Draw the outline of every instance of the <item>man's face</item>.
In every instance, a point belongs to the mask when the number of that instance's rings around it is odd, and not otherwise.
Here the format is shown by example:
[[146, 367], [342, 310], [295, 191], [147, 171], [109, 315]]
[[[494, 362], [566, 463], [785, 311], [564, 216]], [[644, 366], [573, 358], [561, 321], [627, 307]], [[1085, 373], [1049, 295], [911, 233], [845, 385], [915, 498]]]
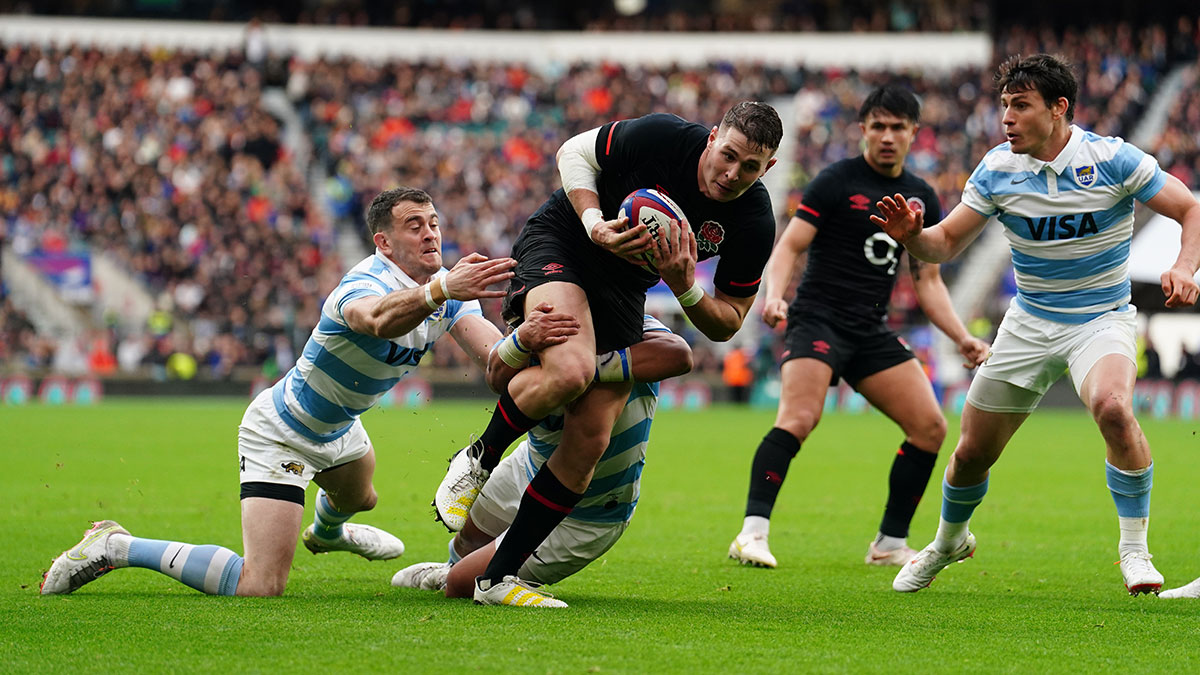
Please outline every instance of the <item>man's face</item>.
[[1064, 118], [1068, 106], [1066, 98], [1060, 98], [1055, 102], [1048, 104], [1036, 89], [1010, 91], [1006, 89], [1001, 95], [1002, 121], [1012, 152], [1019, 154], [1029, 154], [1039, 159], [1048, 161], [1054, 157], [1042, 157], [1057, 123]]
[[438, 215], [431, 203], [420, 204], [409, 201], [401, 201], [392, 208], [392, 226], [375, 234], [372, 239], [378, 248], [412, 278], [420, 283], [442, 267], [441, 244]]
[[887, 175], [898, 175], [902, 168], [919, 126], [911, 120], [880, 109], [871, 111], [860, 125], [866, 146], [865, 151], [866, 160], [875, 170]]
[[749, 141], [742, 132], [731, 127], [714, 127], [710, 133], [708, 144], [701, 158], [698, 173], [699, 189], [702, 194], [712, 200], [723, 202], [731, 201], [739, 197], [777, 161], [772, 156], [775, 150], [770, 148], [760, 148]]

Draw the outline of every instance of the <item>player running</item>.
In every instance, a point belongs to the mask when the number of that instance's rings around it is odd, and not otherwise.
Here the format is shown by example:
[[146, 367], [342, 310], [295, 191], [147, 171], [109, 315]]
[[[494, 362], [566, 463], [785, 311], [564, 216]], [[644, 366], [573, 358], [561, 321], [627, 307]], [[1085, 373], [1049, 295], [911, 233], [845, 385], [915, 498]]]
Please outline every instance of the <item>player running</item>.
[[[580, 319], [580, 334], [539, 354], [543, 367], [518, 374], [501, 396], [491, 420], [479, 439], [455, 455], [434, 500], [439, 516], [452, 532], [461, 529], [472, 501], [510, 444], [551, 412], [567, 404], [561, 446], [533, 478], [510, 529], [478, 583], [475, 599], [488, 604], [503, 602], [511, 589], [505, 582], [582, 498], [595, 465], [609, 444], [611, 430], [631, 392], [629, 382], [592, 384], [596, 352], [625, 349], [640, 339], [645, 293], [660, 277], [676, 295], [690, 320], [710, 339], [726, 340], [736, 333], [753, 302], [774, 238], [774, 219], [767, 190], [758, 179], [775, 163], [773, 156], [782, 138], [782, 125], [775, 110], [763, 103], [743, 102], [731, 107], [718, 127], [707, 128], [664, 113], [610, 123], [567, 140], [557, 154], [563, 185], [527, 222], [513, 248], [518, 267], [507, 302], [515, 320], [542, 301]], [[689, 224], [654, 243], [641, 222], [626, 229], [627, 219], [613, 219], [621, 202], [632, 190], [651, 187], [668, 195], [687, 215]], [[715, 275], [716, 294], [708, 296], [695, 280], [695, 261], [720, 256]], [[658, 275], [634, 258], [654, 245]]]
[[[651, 424], [657, 404], [658, 381], [690, 371], [692, 355], [686, 342], [648, 314], [645, 318], [643, 341], [630, 348], [634, 387], [613, 430], [610, 444], [599, 462], [582, 500], [522, 565], [512, 583], [512, 605], [565, 608], [566, 604], [541, 590], [539, 585], [555, 583], [581, 570], [609, 550], [621, 536], [631, 520], [640, 494], [640, 483]], [[397, 572], [391, 582], [395, 586], [445, 591], [446, 598], [473, 597], [476, 576], [482, 574], [497, 548], [494, 542], [509, 527], [532, 477], [557, 450], [563, 431], [563, 416], [559, 410], [531, 429], [526, 439], [495, 468], [471, 509], [463, 528], [449, 544], [450, 561], [419, 563]]]
[[[903, 192], [909, 204], [925, 213], [927, 227], [940, 220], [941, 210], [935, 191], [924, 181], [905, 169], [905, 159], [918, 128], [920, 105], [912, 92], [897, 86], [883, 86], [870, 93], [859, 110], [859, 124], [866, 143], [863, 156], [843, 160], [825, 169], [812, 181], [767, 264], [763, 319], [772, 327], [786, 321], [786, 347], [781, 368], [782, 391], [775, 425], [761, 441], [754, 456], [743, 528], [729, 547], [728, 555], [744, 564], [774, 568], [778, 562], [768, 547], [769, 519], [791, 462], [819, 422], [828, 387], [843, 378], [906, 434], [892, 463], [885, 511], [875, 539], [869, 545], [866, 562], [873, 565], [903, 565], [917, 553], [905, 544], [911, 519], [925, 490], [946, 432], [946, 423], [926, 373], [899, 336], [884, 324], [903, 249], [868, 220], [873, 204], [883, 196]], [[987, 353], [987, 343], [971, 336], [954, 312], [938, 266], [909, 259], [918, 302], [932, 322], [956, 344], [968, 368], [979, 365]], [[783, 297], [801, 253], [809, 253], [803, 278], [790, 307]]]
[[1182, 224], [1182, 246], [1178, 258], [1160, 279], [1168, 308], [1195, 304], [1199, 290], [1193, 277], [1200, 263], [1200, 205], [1181, 181], [1162, 171], [1154, 158], [1119, 138], [1098, 136], [1071, 125], [1078, 85], [1068, 63], [1045, 54], [1005, 61], [995, 76], [1008, 141], [992, 149], [978, 165], [964, 189], [962, 203], [936, 227], [922, 229], [922, 218], [899, 193], [878, 203], [882, 216], [871, 219], [920, 259], [937, 263], [955, 256], [979, 234], [993, 215], [1003, 224], [1011, 247], [1018, 291], [1003, 320], [989, 356], [971, 383], [962, 417], [960, 440], [944, 474], [942, 512], [936, 538], [895, 576], [894, 590], [911, 592], [927, 587], [942, 568], [973, 555], [977, 542], [968, 527], [970, 517], [987, 492], [989, 468], [1053, 382], [1068, 372], [1078, 395], [1095, 420], [1106, 445], [1106, 476], [1118, 515], [1120, 571], [1130, 594], [1158, 592], [1164, 579], [1151, 562], [1147, 538], [1153, 466], [1150, 448], [1132, 410], [1136, 363], [1136, 309], [1130, 304], [1129, 251], [1136, 200]]
[[[58, 557], [43, 578], [41, 594], [67, 594], [117, 567], [141, 567], [162, 572], [197, 590], [214, 595], [275, 596], [283, 594], [302, 525], [305, 489], [311, 480], [319, 484], [314, 522], [303, 531], [304, 546], [314, 553], [348, 550], [370, 560], [394, 559], [403, 553], [403, 542], [379, 528], [346, 522], [356, 513], [373, 509], [378, 499], [372, 483], [376, 453], [359, 417], [415, 368], [439, 336], [449, 333], [482, 369], [501, 332], [483, 317], [477, 299], [504, 295], [486, 288], [512, 278], [513, 259], [490, 260], [473, 252], [447, 272], [442, 266], [440, 221], [428, 194], [415, 188], [401, 188], [380, 193], [371, 203], [366, 217], [377, 251], [350, 270], [323, 304], [321, 318], [296, 365], [279, 382], [256, 397], [245, 412], [238, 432], [244, 559], [225, 547], [137, 538], [112, 520], [97, 521], [78, 544]], [[521, 327], [520, 340], [534, 350], [561, 343], [578, 329], [577, 321], [542, 304]]]

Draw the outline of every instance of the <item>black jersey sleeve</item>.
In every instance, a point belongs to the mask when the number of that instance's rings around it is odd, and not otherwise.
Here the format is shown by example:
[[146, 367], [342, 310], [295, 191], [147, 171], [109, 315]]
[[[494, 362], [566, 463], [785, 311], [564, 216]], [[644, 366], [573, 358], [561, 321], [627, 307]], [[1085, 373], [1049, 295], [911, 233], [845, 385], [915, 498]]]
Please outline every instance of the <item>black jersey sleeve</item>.
[[755, 295], [760, 288], [763, 270], [770, 256], [775, 237], [775, 219], [767, 190], [760, 184], [755, 186], [754, 193], [743, 196], [750, 197], [745, 205], [746, 211], [736, 226], [738, 232], [724, 232], [722, 228], [711, 223], [691, 224], [698, 239], [713, 240], [716, 236], [727, 239], [721, 250], [714, 276], [714, 284], [717, 289], [732, 297], [749, 297]]
[[614, 170], [621, 171], [633, 168], [647, 161], [659, 160], [665, 155], [677, 154], [690, 147], [686, 134], [687, 130], [695, 125], [675, 115], [664, 113], [653, 113], [636, 119], [613, 121], [602, 126], [596, 140], [596, 154], [602, 171]]
[[925, 186], [926, 197], [925, 195], [926, 211], [923, 223], [923, 228], [928, 228], [938, 224], [942, 220], [945, 215], [936, 192], [932, 187], [927, 184]]
[[800, 203], [795, 212], [795, 216], [808, 222], [819, 229], [830, 216], [844, 188], [845, 182], [832, 168], [827, 168], [819, 173], [809, 184], [805, 189]]

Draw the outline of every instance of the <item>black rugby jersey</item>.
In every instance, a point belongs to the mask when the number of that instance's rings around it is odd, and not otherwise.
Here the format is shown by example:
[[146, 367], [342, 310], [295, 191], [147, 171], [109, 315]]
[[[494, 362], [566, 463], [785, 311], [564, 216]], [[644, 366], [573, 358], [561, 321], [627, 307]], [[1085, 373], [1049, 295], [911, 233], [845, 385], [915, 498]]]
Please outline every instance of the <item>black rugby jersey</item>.
[[900, 193], [908, 198], [910, 206], [924, 210], [924, 227], [936, 225], [942, 217], [941, 206], [933, 189], [924, 181], [907, 170], [895, 178], [885, 176], [872, 169], [863, 156], [838, 161], [819, 173], [806, 189], [795, 215], [815, 226], [818, 230], [808, 250], [807, 264], [793, 304], [799, 307], [820, 305], [850, 325], [878, 324], [885, 318], [903, 248], [868, 219], [871, 214], [880, 215], [875, 204], [883, 197]]
[[[710, 129], [670, 114], [656, 113], [635, 119], [611, 122], [601, 127], [597, 139], [596, 152], [601, 169], [597, 182], [601, 210], [607, 220], [616, 219], [620, 204], [629, 193], [641, 188], [656, 189], [670, 197], [683, 211], [697, 240], [698, 260], [719, 257], [714, 279], [716, 288], [733, 297], [748, 297], [757, 293], [764, 268], [774, 242], [775, 220], [766, 188], [758, 180], [736, 200], [724, 203], [709, 199], [698, 190], [698, 162], [706, 146]], [[648, 288], [658, 282], [658, 274], [627, 262], [591, 242], [563, 191], [559, 188], [539, 211], [539, 215], [564, 223], [564, 236], [595, 248], [597, 255], [610, 257], [608, 264], [621, 265], [612, 273], [636, 277]]]

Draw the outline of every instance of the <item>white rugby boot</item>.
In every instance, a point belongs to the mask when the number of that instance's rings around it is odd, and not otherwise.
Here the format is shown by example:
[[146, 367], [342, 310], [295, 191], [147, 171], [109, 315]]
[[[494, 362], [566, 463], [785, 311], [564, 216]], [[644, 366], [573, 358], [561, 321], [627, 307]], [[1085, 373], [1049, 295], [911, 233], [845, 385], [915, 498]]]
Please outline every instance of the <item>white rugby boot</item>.
[[314, 526], [310, 524], [302, 534], [302, 540], [306, 548], [314, 554], [327, 553], [335, 551], [347, 551], [358, 555], [368, 560], [391, 560], [404, 554], [405, 546], [400, 539], [381, 529], [369, 525], [342, 523], [342, 535], [338, 540], [328, 541], [314, 535]]
[[1155, 568], [1151, 562], [1153, 556], [1147, 552], [1141, 551], [1130, 551], [1122, 554], [1119, 564], [1125, 586], [1130, 595], [1147, 594], [1151, 593], [1158, 594], [1164, 582], [1164, 578]]
[[758, 567], [775, 568], [777, 564], [776, 558], [769, 550], [766, 534], [758, 533], [750, 534], [740, 533], [729, 546], [728, 556], [744, 565], [750, 565]]
[[865, 563], [869, 565], [880, 566], [901, 566], [905, 565], [913, 559], [918, 553], [906, 545], [896, 549], [885, 551], [879, 550], [874, 540], [869, 545], [868, 551], [865, 557]]
[[111, 519], [93, 522], [92, 527], [84, 533], [82, 540], [73, 547], [59, 555], [45, 574], [39, 588], [41, 594], [45, 595], [70, 593], [114, 569], [107, 550], [108, 539], [113, 534], [129, 535], [128, 531]]
[[501, 605], [548, 608], [567, 608], [568, 604], [555, 598], [550, 594], [540, 589], [541, 584], [524, 580], [512, 575], [503, 577], [502, 582], [491, 584], [486, 590], [483, 586], [489, 582], [482, 577], [477, 577], [473, 597], [475, 604], [486, 605]]
[[395, 573], [390, 584], [395, 587], [412, 588], [432, 591], [443, 590], [451, 567], [450, 563], [428, 562], [422, 562], [407, 567]]
[[450, 460], [447, 472], [437, 489], [433, 503], [436, 511], [436, 519], [443, 523], [450, 532], [458, 532], [464, 527], [468, 514], [480, 491], [490, 475], [489, 471], [482, 468], [479, 461], [483, 450], [473, 440], [471, 444], [455, 453]]
[[1186, 585], [1181, 587], [1164, 591], [1158, 594], [1159, 598], [1173, 599], [1180, 598], [1185, 598], [1200, 599], [1200, 578], [1197, 579]]
[[893, 582], [893, 590], [900, 592], [915, 592], [929, 586], [939, 572], [951, 564], [972, 557], [976, 549], [976, 540], [973, 534], [969, 533], [959, 547], [948, 553], [940, 553], [932, 543], [917, 553], [913, 559], [899, 570]]

